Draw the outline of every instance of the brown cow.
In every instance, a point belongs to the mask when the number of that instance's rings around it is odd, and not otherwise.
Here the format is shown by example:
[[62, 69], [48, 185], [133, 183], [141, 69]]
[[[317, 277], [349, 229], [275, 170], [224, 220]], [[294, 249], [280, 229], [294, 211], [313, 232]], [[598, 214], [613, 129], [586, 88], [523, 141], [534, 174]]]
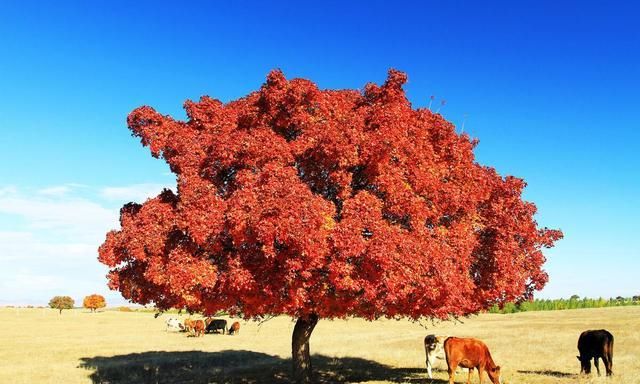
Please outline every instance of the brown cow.
[[188, 318], [184, 320], [184, 330], [189, 333], [191, 333], [194, 325], [194, 320]]
[[500, 367], [495, 364], [486, 345], [482, 341], [472, 338], [465, 338], [449, 337], [444, 342], [445, 355], [448, 367], [449, 379], [449, 383], [453, 384], [456, 369], [458, 366], [469, 369], [467, 384], [471, 383], [471, 377], [474, 367], [478, 370], [480, 380], [480, 384], [482, 384], [485, 370], [493, 384], [501, 384], [500, 375]]
[[195, 336], [195, 337], [199, 337], [204, 335], [205, 331], [205, 322], [202, 320], [195, 320], [193, 323], [193, 328]]
[[236, 321], [231, 326], [228, 331], [229, 336], [230, 335], [234, 334], [235, 335], [239, 334], [240, 327], [240, 323]]
[[199, 337], [200, 336], [204, 335], [205, 326], [205, 322], [202, 320], [194, 320], [187, 318], [189, 319], [185, 319], [184, 324], [184, 328], [187, 333], [191, 336]]

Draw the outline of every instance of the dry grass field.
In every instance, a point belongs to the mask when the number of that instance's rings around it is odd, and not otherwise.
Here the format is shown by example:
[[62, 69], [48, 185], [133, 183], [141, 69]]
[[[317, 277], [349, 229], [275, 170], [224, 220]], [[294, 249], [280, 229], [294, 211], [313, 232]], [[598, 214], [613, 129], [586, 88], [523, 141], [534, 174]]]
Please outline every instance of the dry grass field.
[[[321, 320], [311, 339], [314, 368], [318, 382], [415, 383], [444, 383], [446, 378], [444, 361], [437, 361], [434, 381], [427, 379], [422, 339], [429, 333], [479, 337], [487, 343], [495, 360], [502, 368], [504, 382], [511, 383], [552, 384], [575, 383], [640, 384], [640, 307], [621, 307], [497, 315], [487, 314], [466, 319], [463, 323], [444, 323], [424, 329], [418, 324], [407, 321], [382, 320], [371, 322], [355, 319], [335, 321]], [[289, 383], [291, 335], [294, 323], [287, 317], [276, 318], [262, 324], [241, 322], [242, 326], [239, 336], [207, 335], [200, 338], [187, 337], [182, 333], [166, 333], [164, 327], [165, 314], [156, 320], [151, 313], [130, 313], [111, 311], [92, 313], [83, 310], [63, 311], [61, 316], [55, 310], [1, 308], [0, 316], [0, 383], [254, 383]], [[578, 377], [579, 362], [575, 359], [577, 338], [582, 329], [606, 328], [615, 335], [614, 378]], [[456, 382], [466, 382], [466, 374], [459, 373]], [[477, 373], [473, 375], [472, 383], [478, 383]]]

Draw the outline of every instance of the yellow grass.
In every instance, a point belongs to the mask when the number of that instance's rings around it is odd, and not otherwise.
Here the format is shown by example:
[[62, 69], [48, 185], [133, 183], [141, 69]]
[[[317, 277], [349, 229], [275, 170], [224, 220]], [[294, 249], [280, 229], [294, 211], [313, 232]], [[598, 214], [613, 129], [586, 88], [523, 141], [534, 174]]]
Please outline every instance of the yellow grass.
[[[502, 368], [503, 380], [509, 383], [554, 384], [575, 383], [640, 384], [640, 307], [622, 307], [496, 315], [486, 314], [465, 320], [463, 324], [444, 323], [426, 330], [416, 323], [388, 320], [369, 322], [358, 319], [343, 321], [320, 320], [311, 340], [314, 367], [319, 382], [416, 383], [444, 383], [446, 378], [444, 361], [437, 361], [434, 382], [426, 378], [422, 340], [427, 333], [478, 337], [487, 343], [495, 360]], [[200, 338], [187, 337], [182, 333], [166, 333], [164, 329], [165, 314], [156, 320], [151, 313], [127, 313], [112, 311], [89, 313], [85, 310], [64, 311], [60, 316], [55, 310], [1, 308], [0, 313], [0, 383], [251, 383], [288, 382], [290, 363], [289, 357], [293, 324], [290, 319], [282, 317], [273, 319], [261, 325], [242, 322], [239, 336], [207, 335]], [[613, 378], [578, 377], [579, 363], [575, 358], [578, 334], [583, 330], [605, 328], [615, 335]], [[459, 373], [456, 382], [466, 382], [466, 374]], [[471, 382], [479, 382], [476, 373]]]

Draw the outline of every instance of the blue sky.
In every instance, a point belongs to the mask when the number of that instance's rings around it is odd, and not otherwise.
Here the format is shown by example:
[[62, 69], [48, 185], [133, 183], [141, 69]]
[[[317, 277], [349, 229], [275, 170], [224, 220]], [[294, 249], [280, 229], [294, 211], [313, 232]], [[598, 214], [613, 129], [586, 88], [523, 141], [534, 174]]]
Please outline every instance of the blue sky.
[[415, 107], [427, 106], [430, 94], [447, 101], [441, 113], [480, 142], [476, 154], [479, 162], [496, 167], [500, 172], [525, 178], [529, 184], [524, 196], [539, 206], [538, 223], [563, 230], [566, 238], [547, 254], [550, 283], [537, 297], [640, 295], [640, 284], [635, 276], [640, 265], [639, 229], [640, 163], [637, 156], [640, 139], [640, 37], [636, 18], [640, 10], [633, 2], [539, 2], [508, 2], [487, 4], [460, 2], [317, 2], [313, 4], [252, 2], [168, 4], [112, 2], [0, 2], [0, 196], [0, 303], [45, 303], [54, 294], [71, 294], [77, 300], [92, 292], [106, 293], [113, 304], [119, 296], [106, 290], [105, 270], [96, 260], [96, 250], [108, 229], [116, 227], [118, 207], [131, 200], [140, 201], [175, 183], [164, 162], [152, 158], [126, 128], [126, 114], [139, 105], [150, 105], [163, 113], [183, 118], [182, 103], [206, 94], [227, 102], [258, 88], [271, 68], [281, 68], [288, 77], [307, 77], [323, 88], [361, 88], [368, 82], [382, 82], [391, 67], [408, 72], [407, 94]]

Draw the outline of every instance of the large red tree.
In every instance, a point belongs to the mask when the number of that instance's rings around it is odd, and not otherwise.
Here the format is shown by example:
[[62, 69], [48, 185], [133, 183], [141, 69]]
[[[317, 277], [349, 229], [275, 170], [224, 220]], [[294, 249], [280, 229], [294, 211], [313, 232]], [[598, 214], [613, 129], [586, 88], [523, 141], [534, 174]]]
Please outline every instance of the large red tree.
[[539, 228], [534, 218], [536, 207], [520, 197], [526, 182], [519, 178], [500, 176], [494, 169], [475, 163], [473, 152], [476, 141], [456, 133], [453, 125], [427, 109], [413, 109], [402, 88], [407, 75], [392, 69], [382, 87], [369, 83], [363, 92], [352, 90], [322, 90], [306, 79], [288, 80], [276, 69], [258, 91], [226, 104], [208, 97], [185, 102], [188, 121], [178, 121], [145, 105], [129, 114], [128, 126], [154, 156], [163, 158], [177, 176], [177, 193], [167, 190], [142, 204], [130, 203], [121, 208], [120, 229], [109, 232], [99, 251], [99, 260], [110, 267], [109, 284], [128, 299], [141, 304], [155, 303], [160, 309], [178, 307], [210, 314], [222, 309], [249, 319], [281, 313], [296, 318], [292, 346], [295, 381], [310, 381], [309, 337], [319, 318], [358, 316], [373, 320], [380, 317], [445, 318], [475, 313], [494, 304], [527, 299], [548, 280], [541, 266], [545, 260], [541, 250], [563, 236], [559, 231]]

